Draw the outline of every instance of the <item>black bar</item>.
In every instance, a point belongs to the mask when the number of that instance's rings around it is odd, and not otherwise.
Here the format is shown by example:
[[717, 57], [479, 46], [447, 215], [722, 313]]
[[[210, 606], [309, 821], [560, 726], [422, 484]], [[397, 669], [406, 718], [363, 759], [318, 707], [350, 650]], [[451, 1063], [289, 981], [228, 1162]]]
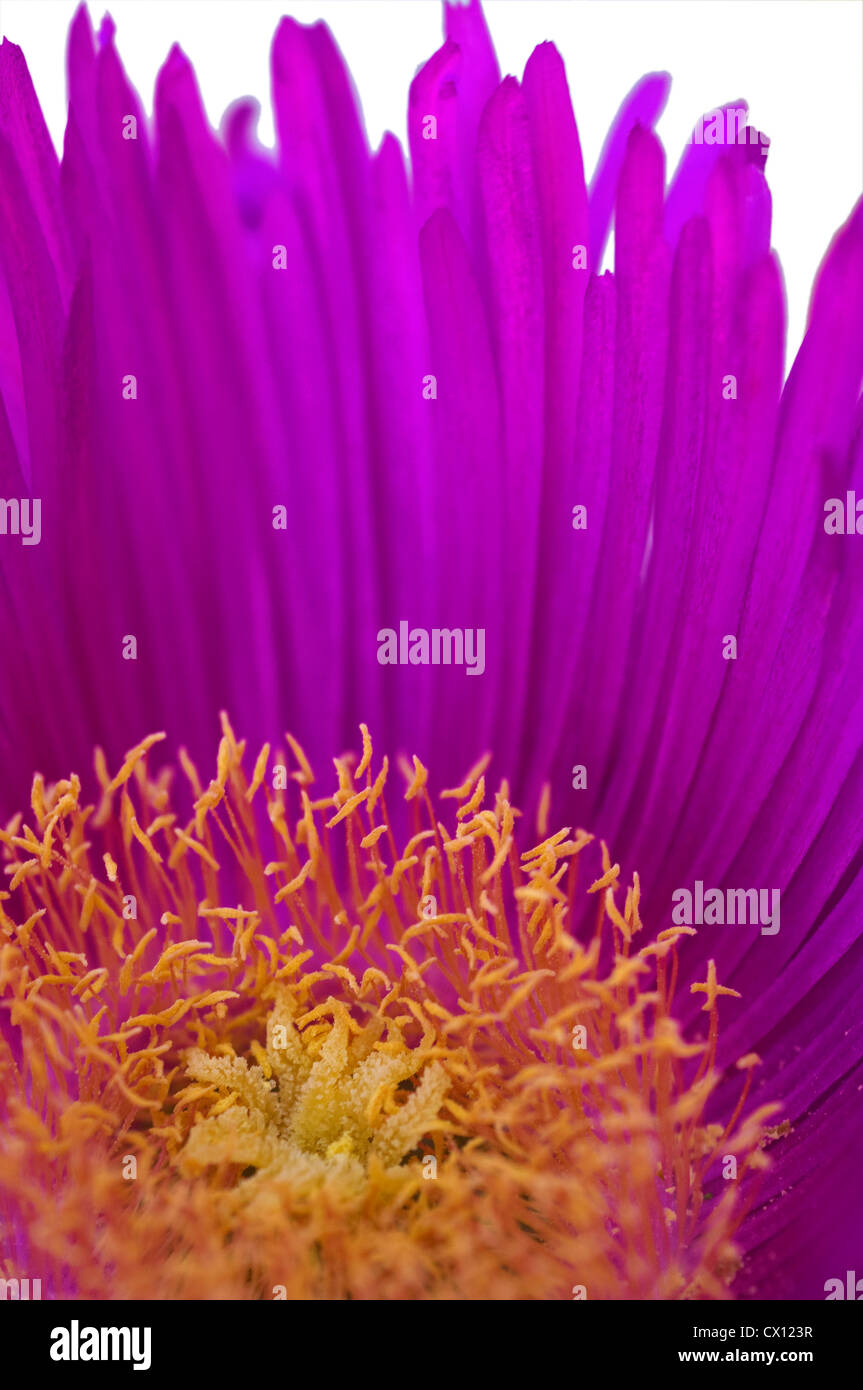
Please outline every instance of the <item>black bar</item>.
[[[53, 1382], [80, 1376], [135, 1374], [173, 1380], [183, 1372], [212, 1377], [214, 1386], [227, 1385], [234, 1374], [246, 1382], [272, 1376], [290, 1380], [316, 1362], [326, 1384], [341, 1367], [377, 1381], [411, 1381], [430, 1370], [435, 1348], [461, 1382], [468, 1362], [487, 1375], [490, 1360], [517, 1354], [532, 1380], [542, 1368], [569, 1381], [585, 1370], [605, 1371], [616, 1380], [625, 1372], [662, 1372], [674, 1366], [697, 1378], [706, 1365], [731, 1371], [753, 1365], [772, 1372], [804, 1368], [820, 1382], [856, 1363], [861, 1329], [860, 1311], [840, 1301], [810, 1302], [523, 1302], [515, 1309], [492, 1303], [379, 1304], [359, 1303], [290, 1306], [285, 1302], [115, 1302], [7, 1301], [0, 1304], [0, 1336], [5, 1350], [27, 1347], [27, 1365]], [[59, 1353], [78, 1349], [78, 1359], [55, 1359]], [[512, 1375], [516, 1364], [507, 1360], [502, 1369]], [[95, 1349], [99, 1360], [82, 1357]]]

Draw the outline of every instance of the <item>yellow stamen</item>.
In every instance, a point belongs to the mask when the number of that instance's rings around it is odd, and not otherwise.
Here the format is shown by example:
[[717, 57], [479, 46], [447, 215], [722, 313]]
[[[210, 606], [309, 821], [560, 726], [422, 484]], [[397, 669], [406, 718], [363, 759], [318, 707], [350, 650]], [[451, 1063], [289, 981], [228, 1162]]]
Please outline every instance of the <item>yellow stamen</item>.
[[[46, 1281], [73, 1278], [82, 1297], [265, 1298], [278, 1283], [295, 1298], [568, 1298], [572, 1283], [585, 1284], [589, 1298], [723, 1298], [739, 1259], [733, 1237], [751, 1202], [773, 1106], [744, 1115], [756, 1055], [741, 1058], [741, 1093], [731, 1117], [708, 1121], [721, 1000], [731, 994], [708, 965], [702, 1035], [685, 1039], [673, 1014], [678, 957], [693, 929], [673, 928], [638, 950], [640, 888], [584, 830], [549, 830], [551, 796], [542, 795], [537, 846], [522, 848], [506, 784], [487, 792], [488, 754], [445, 796], [457, 805], [439, 822], [420, 760], [407, 764], [410, 835], [398, 835], [386, 808], [387, 759], [375, 770], [371, 736], [361, 724], [362, 755], [338, 758], [335, 791], [312, 800], [313, 771], [299, 743], [285, 736], [298, 766], [285, 790], [269, 788], [267, 743], [246, 775], [245, 748], [224, 714], [214, 776], [205, 787], [185, 752], [178, 755], [194, 795], [194, 817], [184, 825], [171, 805], [169, 776], [146, 771], [158, 734], [132, 748], [115, 777], [97, 752], [98, 814], [83, 802], [77, 777], [50, 787], [34, 778], [30, 818], [15, 817], [0, 835], [8, 890], [0, 894], [0, 993], [16, 1043], [0, 1028], [0, 1076], [6, 1096], [0, 1166], [0, 1201]], [[740, 1178], [712, 1199], [713, 1169], [726, 1153], [736, 1156]], [[138, 1165], [134, 1182], [122, 1170], [131, 1154]]]

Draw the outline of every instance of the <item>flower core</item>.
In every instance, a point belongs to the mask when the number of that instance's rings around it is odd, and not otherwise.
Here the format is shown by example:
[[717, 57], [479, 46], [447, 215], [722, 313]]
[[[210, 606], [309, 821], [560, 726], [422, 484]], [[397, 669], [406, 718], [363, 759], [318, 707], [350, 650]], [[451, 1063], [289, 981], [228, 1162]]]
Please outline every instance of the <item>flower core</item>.
[[[0, 1157], [0, 1274], [42, 1277], [49, 1295], [94, 1298], [724, 1298], [740, 1260], [733, 1237], [751, 1204], [770, 1106], [742, 1118], [754, 1055], [741, 1059], [742, 1095], [732, 1116], [708, 1120], [721, 994], [712, 962], [704, 984], [707, 1036], [687, 1042], [674, 1016], [679, 944], [692, 930], [678, 927], [639, 947], [639, 878], [625, 888], [607, 850], [584, 831], [547, 833], [547, 803], [539, 816], [539, 843], [524, 850], [506, 784], [488, 794], [485, 758], [435, 806], [421, 762], [406, 767], [405, 807], [393, 821], [387, 810], [388, 761], [377, 768], [366, 726], [361, 754], [336, 758], [336, 791], [313, 800], [313, 773], [300, 746], [288, 735], [285, 756], [264, 747], [247, 775], [244, 747], [224, 715], [215, 778], [205, 787], [181, 750], [189, 792], [173, 790], [174, 770], [148, 771], [155, 734], [133, 749], [114, 778], [98, 752], [99, 799], [86, 805], [77, 776], [50, 788], [34, 778], [31, 825], [19, 814], [1, 834], [10, 888], [0, 895], [0, 1074], [5, 1135]], [[403, 846], [393, 826], [408, 819]]]

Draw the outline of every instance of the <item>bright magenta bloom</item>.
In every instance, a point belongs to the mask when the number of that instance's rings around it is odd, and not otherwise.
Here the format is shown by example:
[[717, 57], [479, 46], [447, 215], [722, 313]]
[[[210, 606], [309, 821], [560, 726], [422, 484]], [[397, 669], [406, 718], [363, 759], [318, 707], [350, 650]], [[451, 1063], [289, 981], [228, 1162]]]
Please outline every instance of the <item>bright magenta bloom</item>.
[[[251, 103], [233, 106], [218, 138], [206, 124], [189, 61], [175, 47], [159, 75], [152, 129], [122, 71], [108, 21], [95, 41], [84, 9], [69, 33], [69, 125], [58, 165], [19, 49], [0, 47], [0, 496], [41, 501], [41, 542], [0, 534], [3, 814], [25, 803], [34, 769], [58, 779], [105, 747], [111, 768], [151, 728], [208, 762], [219, 709], [256, 745], [290, 727], [316, 766], [354, 743], [360, 720], [374, 730], [379, 754], [416, 753], [448, 787], [489, 748], [517, 803], [534, 812], [548, 783], [552, 821], [594, 830], [643, 884], [642, 917], [651, 935], [670, 927], [673, 893], [695, 885], [759, 885], [781, 893], [781, 930], [705, 925], [681, 953], [682, 982], [703, 980], [709, 959], [742, 1000], [729, 1002], [717, 1065], [759, 1053], [755, 1102], [778, 1101], [791, 1129], [740, 1237], [749, 1255], [734, 1290], [743, 1297], [811, 1298], [858, 1260], [863, 1225], [854, 1154], [863, 1137], [860, 1017], [863, 620], [860, 537], [825, 531], [825, 502], [863, 494], [863, 207], [858, 205], [825, 254], [801, 351], [783, 384], [784, 289], [770, 241], [770, 197], [758, 143], [690, 145], [670, 182], [654, 126], [668, 91], [664, 75], [647, 76], [625, 101], [588, 189], [563, 64], [551, 44], [537, 47], [520, 82], [500, 76], [479, 6], [445, 8], [447, 39], [410, 87], [410, 168], [393, 136], [370, 153], [346, 72], [327, 30], [282, 21], [272, 48], [277, 154], [258, 147]], [[380, 664], [380, 632], [408, 628], [484, 632], [484, 672], [471, 679], [463, 665]], [[614, 217], [615, 272], [596, 274]], [[740, 1078], [732, 1072], [716, 1103], [725, 1106]]]

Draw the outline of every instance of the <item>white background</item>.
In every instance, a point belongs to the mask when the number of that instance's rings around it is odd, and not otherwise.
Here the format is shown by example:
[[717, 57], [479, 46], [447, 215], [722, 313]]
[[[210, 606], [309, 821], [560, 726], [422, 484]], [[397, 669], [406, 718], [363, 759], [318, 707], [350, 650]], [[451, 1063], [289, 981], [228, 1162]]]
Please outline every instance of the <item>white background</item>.
[[[547, 38], [555, 41], [566, 65], [589, 178], [619, 101], [644, 72], [666, 70], [673, 76], [672, 95], [657, 129], [666, 149], [669, 177], [697, 117], [724, 102], [746, 98], [752, 121], [772, 139], [766, 168], [774, 202], [773, 240], [784, 269], [789, 302], [789, 365], [803, 334], [812, 280], [824, 250], [860, 194], [863, 177], [863, 6], [858, 0], [486, 0], [485, 12], [502, 70], [519, 76], [534, 45]], [[260, 137], [272, 144], [268, 67], [269, 45], [280, 15], [286, 11], [306, 24], [324, 18], [345, 55], [362, 102], [370, 141], [376, 146], [387, 128], [404, 140], [408, 86], [416, 70], [441, 43], [442, 19], [439, 0], [114, 0], [109, 9], [117, 24], [117, 44], [124, 65], [150, 113], [156, 72], [173, 42], [178, 42], [194, 63], [205, 104], [214, 126], [232, 100], [251, 93], [262, 102]], [[0, 32], [23, 47], [53, 140], [61, 149], [65, 115], [65, 40], [77, 0], [0, 0]], [[94, 3], [90, 14], [97, 27], [103, 10]]]

